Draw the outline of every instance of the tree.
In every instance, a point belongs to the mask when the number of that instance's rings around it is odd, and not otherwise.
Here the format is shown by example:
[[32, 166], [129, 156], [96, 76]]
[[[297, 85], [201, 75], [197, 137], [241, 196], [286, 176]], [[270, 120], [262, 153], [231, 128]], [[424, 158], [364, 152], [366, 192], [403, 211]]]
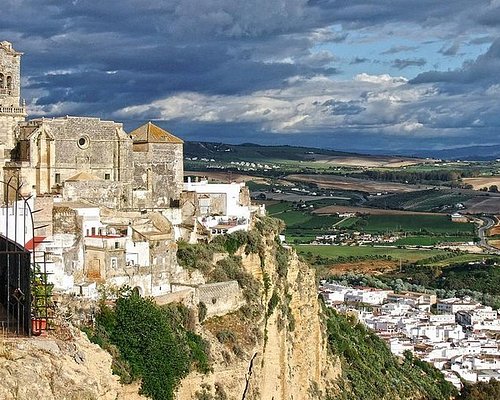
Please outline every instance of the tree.
[[498, 186], [496, 185], [491, 185], [489, 188], [489, 192], [497, 193], [499, 192], [498, 190]]
[[465, 384], [460, 395], [457, 399], [460, 400], [493, 400], [500, 399], [500, 381], [494, 380], [496, 379], [492, 379], [488, 382], [479, 382], [475, 384]]

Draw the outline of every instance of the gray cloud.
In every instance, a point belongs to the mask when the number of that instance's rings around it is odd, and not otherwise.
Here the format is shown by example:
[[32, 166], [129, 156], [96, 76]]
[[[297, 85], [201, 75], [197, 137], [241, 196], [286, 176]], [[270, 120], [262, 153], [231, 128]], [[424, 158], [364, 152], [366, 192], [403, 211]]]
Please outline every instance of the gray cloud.
[[423, 66], [427, 63], [425, 59], [421, 58], [417, 58], [419, 59], [397, 59], [393, 60], [392, 65], [396, 68], [400, 70], [410, 67], [414, 66], [419, 67]]
[[[478, 45], [492, 41], [497, 29], [498, 8], [487, 0], [450, 2], [394, 0], [376, 4], [367, 0], [254, 0], [245, 2], [238, 0], [121, 0], [119, 6], [113, 1], [4, 0], [0, 21], [0, 40], [11, 40], [17, 50], [23, 51], [24, 96], [28, 99], [31, 115], [84, 114], [105, 117], [118, 116], [128, 124], [142, 118], [158, 117], [201, 132], [205, 129], [230, 139], [238, 127], [247, 133], [300, 131], [327, 140], [333, 131], [337, 136], [344, 132], [370, 142], [368, 135], [394, 135], [394, 130], [426, 133], [441, 125], [449, 135], [446, 119], [455, 121], [454, 131], [460, 131], [460, 123], [468, 127], [466, 135], [481, 125], [482, 133], [498, 125], [494, 110], [498, 65], [497, 41], [484, 55], [454, 71], [428, 71], [419, 75], [408, 84], [382, 75], [348, 83], [323, 80], [340, 73], [356, 63], [356, 71], [376, 65], [381, 70], [385, 58], [378, 59], [372, 55], [336, 57], [336, 43], [349, 43], [363, 36], [376, 41], [383, 30], [385, 40], [395, 34], [406, 35], [412, 42], [418, 40], [412, 32], [421, 32], [425, 39]], [[254, 93], [266, 99], [266, 93], [278, 97], [271, 108], [259, 103], [256, 112], [241, 104], [232, 110], [224, 101], [251, 100]], [[185, 99], [185, 93], [190, 93], [190, 107], [204, 109], [199, 114], [167, 113], [161, 103], [167, 100], [169, 112], [175, 102]], [[426, 60], [405, 55], [393, 61], [392, 67], [405, 72], [410, 67], [425, 67]], [[382, 56], [417, 50], [418, 46], [387, 44]], [[461, 115], [454, 115], [455, 98], [469, 102], [471, 111], [463, 110]], [[326, 91], [324, 85], [345, 88], [320, 100], [311, 98]], [[460, 50], [452, 44], [440, 50], [451, 58]], [[315, 82], [314, 91], [299, 95], [295, 92], [309, 87]], [[301, 101], [291, 101], [276, 94], [281, 92]], [[222, 111], [209, 109], [210, 102], [217, 104]], [[122, 110], [134, 108], [136, 112], [127, 114]], [[269, 141], [277, 135], [260, 136]], [[425, 90], [431, 90], [432, 95], [424, 95]], [[476, 84], [474, 97], [470, 89]]]
[[456, 56], [460, 48], [460, 44], [457, 42], [455, 42], [449, 46], [443, 46], [438, 52], [445, 56]]
[[360, 64], [365, 63], [369, 61], [369, 59], [362, 57], [354, 57], [350, 62], [351, 65]]
[[383, 55], [391, 54], [395, 54], [403, 52], [413, 51], [419, 48], [416, 46], [394, 46], [389, 49], [381, 53]]

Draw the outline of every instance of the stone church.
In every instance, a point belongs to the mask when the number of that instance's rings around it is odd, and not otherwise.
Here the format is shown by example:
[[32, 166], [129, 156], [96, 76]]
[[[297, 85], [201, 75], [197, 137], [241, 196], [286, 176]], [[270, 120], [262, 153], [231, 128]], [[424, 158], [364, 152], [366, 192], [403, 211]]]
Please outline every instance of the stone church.
[[66, 200], [86, 200], [92, 203], [118, 210], [151, 209], [165, 209], [179, 206], [183, 183], [183, 140], [149, 122], [130, 133], [125, 132], [121, 123], [88, 117], [63, 117], [26, 120], [27, 115], [25, 105], [21, 99], [20, 86], [20, 70], [22, 53], [15, 51], [10, 42], [2, 41], [0, 45], [0, 180], [22, 185], [22, 195], [50, 195], [60, 196]]

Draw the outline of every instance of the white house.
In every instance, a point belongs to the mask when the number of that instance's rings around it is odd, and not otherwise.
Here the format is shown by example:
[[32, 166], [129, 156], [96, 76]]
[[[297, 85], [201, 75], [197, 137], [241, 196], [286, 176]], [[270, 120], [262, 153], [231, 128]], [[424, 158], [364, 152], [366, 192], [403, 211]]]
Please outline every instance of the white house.
[[456, 298], [440, 299], [437, 303], [437, 312], [444, 314], [454, 314], [462, 310], [466, 311], [468, 310], [472, 310], [481, 306], [481, 304], [471, 299], [471, 298], [466, 297], [462, 299], [460, 298]]

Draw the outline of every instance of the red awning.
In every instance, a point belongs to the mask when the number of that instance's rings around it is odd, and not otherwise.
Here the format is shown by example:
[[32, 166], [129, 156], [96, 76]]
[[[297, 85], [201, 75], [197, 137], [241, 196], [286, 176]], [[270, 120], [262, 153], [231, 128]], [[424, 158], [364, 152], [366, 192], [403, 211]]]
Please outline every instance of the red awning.
[[31, 239], [25, 244], [25, 249], [31, 251], [38, 247], [44, 240], [47, 237], [38, 236], [36, 236]]

